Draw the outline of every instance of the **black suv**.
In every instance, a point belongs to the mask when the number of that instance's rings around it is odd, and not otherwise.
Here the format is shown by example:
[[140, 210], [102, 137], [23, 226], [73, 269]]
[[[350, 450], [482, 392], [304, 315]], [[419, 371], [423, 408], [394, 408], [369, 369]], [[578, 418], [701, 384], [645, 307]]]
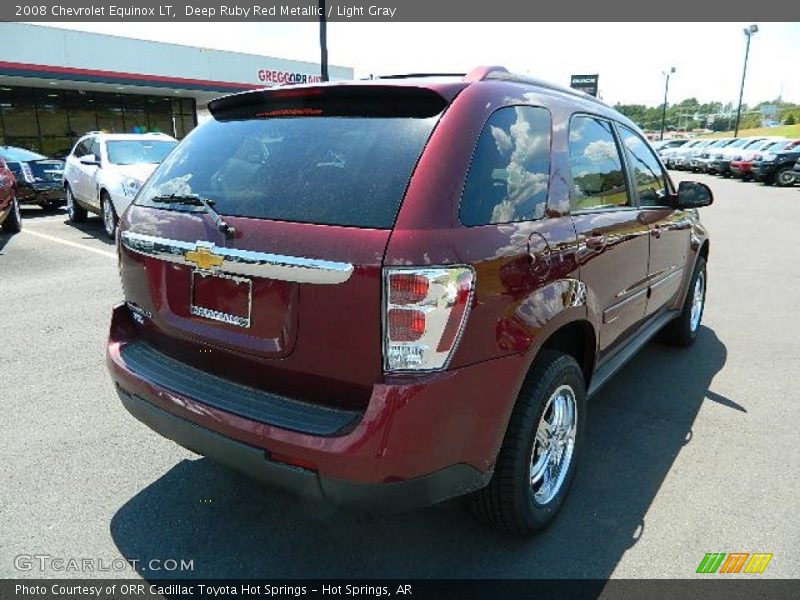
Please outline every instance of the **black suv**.
[[797, 182], [793, 169], [796, 162], [800, 157], [800, 148], [796, 148], [790, 151], [773, 154], [765, 154], [761, 160], [755, 161], [752, 166], [752, 172], [755, 178], [767, 184], [775, 184], [779, 186], [790, 186]]

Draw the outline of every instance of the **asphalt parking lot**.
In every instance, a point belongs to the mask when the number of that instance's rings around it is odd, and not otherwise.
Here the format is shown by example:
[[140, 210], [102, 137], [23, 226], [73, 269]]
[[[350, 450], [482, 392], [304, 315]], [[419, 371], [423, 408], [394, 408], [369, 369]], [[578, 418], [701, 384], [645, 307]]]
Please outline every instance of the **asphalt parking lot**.
[[[99, 218], [78, 228], [65, 224], [65, 216], [25, 208], [23, 234], [0, 236], [0, 381], [2, 467], [0, 471], [0, 577], [52, 577], [93, 575], [52, 569], [19, 571], [14, 564], [18, 555], [139, 561], [139, 574], [148, 577], [293, 577], [690, 578], [706, 552], [769, 552], [775, 555], [762, 577], [800, 577], [800, 444], [800, 322], [794, 312], [800, 292], [796, 228], [800, 215], [800, 188], [782, 189], [711, 177], [674, 174], [710, 183], [716, 203], [701, 213], [712, 234], [707, 307], [699, 340], [689, 352], [652, 343], [591, 402], [587, 443], [569, 501], [555, 523], [535, 539], [507, 537], [476, 523], [460, 503], [387, 517], [333, 511], [257, 485], [159, 437], [128, 415], [114, 395], [104, 364], [104, 345], [112, 305], [122, 298], [113, 245], [105, 239]], [[147, 569], [150, 560], [193, 560], [194, 571], [179, 573]]]

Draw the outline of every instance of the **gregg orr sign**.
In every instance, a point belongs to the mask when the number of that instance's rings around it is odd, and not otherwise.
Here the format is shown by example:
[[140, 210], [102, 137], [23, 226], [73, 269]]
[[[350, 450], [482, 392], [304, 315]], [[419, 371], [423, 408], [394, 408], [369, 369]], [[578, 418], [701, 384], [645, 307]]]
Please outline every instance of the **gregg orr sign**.
[[303, 73], [266, 69], [259, 69], [257, 73], [258, 80], [261, 82], [281, 85], [290, 84], [314, 83], [322, 81], [321, 76], [317, 75], [311, 75]]
[[576, 89], [596, 97], [597, 95], [599, 74], [594, 74], [592, 75], [572, 75], [570, 86], [574, 89]]

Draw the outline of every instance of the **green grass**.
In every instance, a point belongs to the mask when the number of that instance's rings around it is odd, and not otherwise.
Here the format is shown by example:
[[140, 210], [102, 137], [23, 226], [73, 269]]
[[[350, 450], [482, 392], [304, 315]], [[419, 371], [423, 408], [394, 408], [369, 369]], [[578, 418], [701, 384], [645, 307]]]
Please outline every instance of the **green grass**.
[[[800, 123], [793, 125], [784, 125], [768, 128], [760, 128], [744, 129], [739, 131], [739, 137], [760, 136], [758, 135], [773, 136], [783, 136], [789, 138], [800, 138]], [[733, 131], [717, 132], [708, 135], [698, 136], [704, 138], [716, 138], [733, 137]]]

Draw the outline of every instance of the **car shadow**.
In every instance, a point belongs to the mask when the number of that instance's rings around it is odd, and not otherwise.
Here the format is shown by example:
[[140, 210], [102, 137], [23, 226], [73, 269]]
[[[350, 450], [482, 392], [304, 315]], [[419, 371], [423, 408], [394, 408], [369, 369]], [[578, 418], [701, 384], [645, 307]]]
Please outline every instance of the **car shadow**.
[[710, 383], [726, 362], [727, 349], [710, 328], [702, 327], [695, 346], [688, 351], [651, 343], [590, 402], [587, 441], [568, 501], [552, 525], [535, 537], [523, 538], [499, 533], [471, 518], [462, 501], [401, 515], [379, 516], [336, 510], [265, 488], [204, 458], [182, 461], [127, 501], [116, 513], [110, 524], [112, 538], [125, 558], [139, 560], [139, 573], [146, 578], [164, 578], [166, 572], [147, 572], [145, 561], [155, 558], [193, 560], [194, 571], [168, 574], [174, 577], [229, 578], [585, 578], [608, 579], [626, 550], [649, 534], [645, 514], [682, 448], [692, 442], [692, 429], [698, 410], [706, 400], [746, 413], [746, 407], [709, 390]]
[[81, 223], [72, 223], [65, 217], [65, 224], [83, 233], [82, 239], [94, 239], [109, 246], [115, 246], [115, 241], [109, 238], [106, 234], [102, 218], [90, 214], [85, 222]]
[[21, 214], [23, 221], [30, 221], [38, 219], [60, 215], [65, 215], [65, 209], [61, 207], [45, 209], [38, 206], [39, 205], [22, 204], [20, 207]]

